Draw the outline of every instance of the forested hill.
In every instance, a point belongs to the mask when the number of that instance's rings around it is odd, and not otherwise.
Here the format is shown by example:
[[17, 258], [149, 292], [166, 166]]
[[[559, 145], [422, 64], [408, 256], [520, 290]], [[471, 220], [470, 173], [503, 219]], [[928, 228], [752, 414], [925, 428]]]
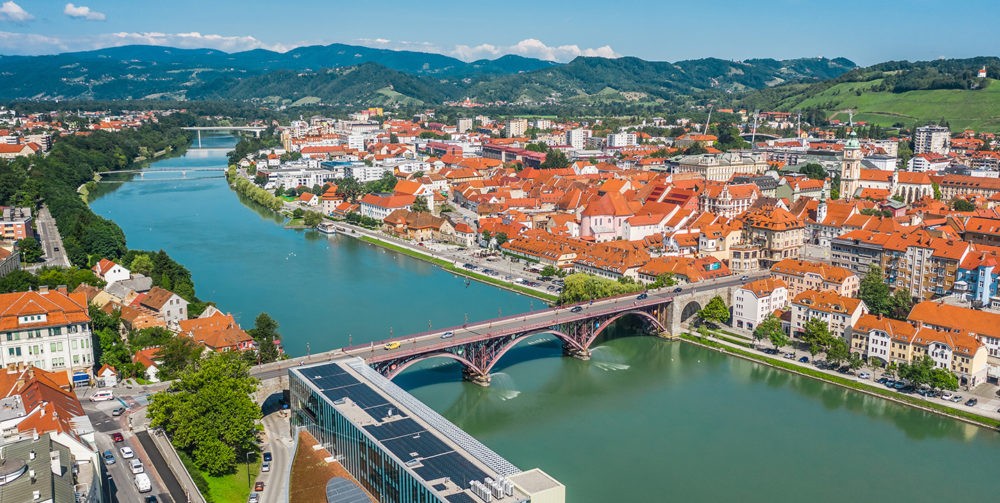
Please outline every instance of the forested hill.
[[469, 97], [480, 101], [592, 103], [611, 100], [652, 102], [703, 91], [736, 92], [794, 82], [814, 82], [838, 76], [856, 67], [850, 60], [817, 58], [788, 60], [758, 59], [739, 62], [710, 58], [675, 62], [652, 62], [634, 58], [578, 58], [566, 65], [513, 55], [467, 63], [444, 55], [333, 44], [298, 48], [285, 53], [257, 50], [235, 53], [204, 49], [181, 49], [146, 46], [131, 46], [48, 56], [0, 56], [0, 100], [51, 100], [200, 99], [298, 101], [352, 105], [437, 104], [445, 100]]

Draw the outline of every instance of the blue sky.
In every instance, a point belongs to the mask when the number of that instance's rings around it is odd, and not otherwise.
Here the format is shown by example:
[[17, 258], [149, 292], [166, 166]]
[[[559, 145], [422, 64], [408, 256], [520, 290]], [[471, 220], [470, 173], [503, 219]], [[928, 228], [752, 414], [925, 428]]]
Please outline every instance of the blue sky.
[[47, 0], [0, 0], [0, 54], [46, 54], [139, 43], [188, 47], [210, 47], [230, 51], [258, 48], [285, 50], [302, 45], [342, 43], [443, 53], [463, 59], [493, 58], [509, 53], [567, 62], [577, 55], [628, 56], [670, 61], [706, 57], [731, 59], [843, 56], [864, 65], [894, 59], [925, 59], [995, 55], [1000, 43], [1000, 11], [993, 0], [967, 0], [957, 9], [940, 0], [859, 1], [771, 0], [658, 1], [638, 0], [627, 2], [603, 0], [482, 2], [431, 0], [281, 0], [83, 0], [71, 3]]

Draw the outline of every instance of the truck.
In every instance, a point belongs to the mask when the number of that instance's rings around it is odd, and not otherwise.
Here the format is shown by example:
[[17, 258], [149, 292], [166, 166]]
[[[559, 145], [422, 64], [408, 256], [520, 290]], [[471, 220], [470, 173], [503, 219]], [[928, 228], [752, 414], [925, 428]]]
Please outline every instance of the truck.
[[135, 484], [137, 488], [140, 493], [150, 492], [152, 490], [151, 481], [146, 473], [140, 473], [135, 475]]

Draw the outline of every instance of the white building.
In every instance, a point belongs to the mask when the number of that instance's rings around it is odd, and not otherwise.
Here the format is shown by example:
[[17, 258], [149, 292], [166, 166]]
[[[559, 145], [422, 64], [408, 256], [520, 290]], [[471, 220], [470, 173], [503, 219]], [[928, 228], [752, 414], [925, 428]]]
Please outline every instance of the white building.
[[474, 123], [473, 119], [469, 118], [459, 118], [457, 122], [457, 133], [465, 133], [473, 129]]
[[566, 132], [566, 139], [565, 143], [573, 147], [574, 149], [581, 150], [585, 148], [587, 138], [591, 137], [593, 133], [589, 130], [578, 128]]
[[49, 371], [64, 371], [72, 374], [77, 372], [91, 374], [94, 363], [88, 304], [85, 293], [68, 293], [65, 288], [53, 289], [41, 285], [37, 291], [0, 294], [0, 366], [7, 367], [29, 364]]
[[769, 314], [785, 307], [788, 302], [788, 290], [784, 282], [779, 279], [767, 278], [746, 283], [734, 293], [733, 312], [733, 327], [753, 331]]
[[637, 145], [637, 139], [635, 133], [617, 133], [615, 134], [611, 134], [607, 136], [606, 145], [607, 148], [620, 148]]
[[96, 276], [109, 284], [130, 279], [131, 275], [130, 271], [126, 268], [108, 259], [101, 259], [92, 269]]
[[947, 127], [931, 125], [916, 128], [914, 136], [914, 154], [931, 153], [935, 153], [945, 155], [949, 153], [951, 136], [950, 131]]
[[523, 137], [528, 127], [528, 120], [523, 118], [518, 118], [506, 120], [505, 131], [508, 138]]
[[808, 290], [797, 295], [791, 303], [792, 309], [791, 327], [792, 335], [799, 336], [804, 332], [805, 325], [813, 318], [817, 318], [827, 323], [831, 333], [835, 336], [844, 338], [845, 342], [850, 342], [852, 328], [861, 316], [868, 313], [868, 307], [859, 299], [842, 296], [832, 291], [822, 291]]

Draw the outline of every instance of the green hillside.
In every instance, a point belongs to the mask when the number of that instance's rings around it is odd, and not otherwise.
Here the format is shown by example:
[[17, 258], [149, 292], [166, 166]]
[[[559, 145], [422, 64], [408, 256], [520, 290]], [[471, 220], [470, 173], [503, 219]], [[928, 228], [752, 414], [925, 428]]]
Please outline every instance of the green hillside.
[[781, 110], [820, 108], [830, 111], [828, 117], [847, 121], [847, 109], [855, 110], [855, 120], [887, 126], [900, 122], [908, 126], [921, 122], [937, 121], [944, 118], [953, 129], [971, 128], [979, 130], [1000, 131], [1000, 83], [992, 79], [986, 88], [977, 90], [949, 89], [921, 90], [898, 93], [872, 90], [883, 82], [881, 78], [865, 82], [843, 82], [804, 98], [800, 95], [793, 95], [779, 102], [775, 108]]

